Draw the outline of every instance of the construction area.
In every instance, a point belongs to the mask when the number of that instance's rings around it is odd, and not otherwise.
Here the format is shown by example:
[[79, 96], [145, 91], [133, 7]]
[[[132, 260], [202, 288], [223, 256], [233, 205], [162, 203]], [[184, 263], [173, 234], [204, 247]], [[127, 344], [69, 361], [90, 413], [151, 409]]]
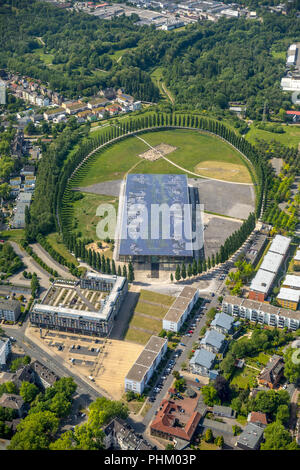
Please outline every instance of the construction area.
[[142, 345], [132, 343], [118, 340], [93, 338], [89, 336], [68, 334], [63, 332], [46, 330], [35, 328], [28, 328], [26, 335], [50, 354], [62, 361], [68, 369], [84, 379], [88, 382], [102, 394], [111, 399], [120, 400], [124, 394], [124, 385], [125, 377], [143, 349]]

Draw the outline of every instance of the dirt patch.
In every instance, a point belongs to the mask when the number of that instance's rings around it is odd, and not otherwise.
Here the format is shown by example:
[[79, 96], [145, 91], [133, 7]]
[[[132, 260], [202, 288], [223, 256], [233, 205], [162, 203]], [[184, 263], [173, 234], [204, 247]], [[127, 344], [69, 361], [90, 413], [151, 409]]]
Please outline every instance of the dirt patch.
[[95, 383], [116, 400], [120, 400], [124, 393], [124, 385], [125, 377], [143, 349], [142, 345], [135, 344], [123, 341], [109, 339], [105, 344], [100, 354], [98, 365], [94, 371]]
[[228, 181], [243, 183], [251, 183], [251, 177], [246, 167], [247, 166], [226, 162], [208, 161], [204, 161], [195, 166], [194, 171], [200, 175], [218, 179]]
[[163, 156], [168, 154], [171, 153], [176, 150], [177, 147], [172, 146], [167, 144], [162, 143], [158, 145], [139, 155], [139, 157], [150, 161], [153, 161], [157, 160]]
[[86, 249], [88, 250], [90, 249], [95, 252], [101, 254], [109, 250], [110, 249], [110, 245], [106, 242], [105, 241], [101, 241], [101, 248], [97, 245], [99, 244], [95, 242], [89, 243], [91, 244], [86, 245]]

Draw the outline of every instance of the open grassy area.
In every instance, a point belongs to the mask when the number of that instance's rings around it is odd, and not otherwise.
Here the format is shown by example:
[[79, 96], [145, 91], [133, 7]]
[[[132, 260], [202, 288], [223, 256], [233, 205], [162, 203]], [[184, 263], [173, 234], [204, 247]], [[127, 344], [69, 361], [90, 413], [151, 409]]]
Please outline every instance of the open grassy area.
[[79, 264], [74, 256], [72, 256], [70, 252], [67, 249], [64, 243], [63, 243], [61, 234], [57, 233], [58, 232], [54, 232], [46, 236], [46, 239], [51, 246], [52, 246], [54, 250], [64, 257], [67, 261], [74, 263], [77, 266]]
[[[101, 217], [96, 215], [97, 209], [100, 204], [109, 203], [113, 205], [117, 212], [118, 204], [118, 200], [110, 196], [101, 195], [85, 193], [82, 193], [84, 197], [81, 199], [73, 203], [74, 214], [73, 221], [74, 225], [73, 230], [80, 233], [80, 237], [93, 239], [94, 240], [98, 240], [96, 229], [97, 225], [101, 219]], [[112, 257], [112, 251], [106, 251], [106, 256]]]
[[251, 126], [249, 132], [246, 134], [246, 138], [250, 143], [255, 144], [257, 139], [261, 139], [269, 142], [275, 140], [289, 147], [298, 147], [300, 140], [300, 126], [294, 125], [287, 126], [283, 126], [285, 132], [282, 134], [271, 132], [259, 129], [252, 125]]
[[[247, 169], [239, 153], [228, 144], [216, 137], [198, 131], [177, 129], [155, 132], [150, 132], [140, 135], [144, 139], [151, 145], [154, 146], [164, 143], [177, 147], [175, 151], [167, 155], [168, 159], [176, 164], [189, 171], [195, 172], [197, 165], [203, 162], [219, 162], [220, 165], [215, 164], [215, 169], [210, 169], [210, 176], [221, 179], [219, 169], [224, 163], [233, 165], [240, 171], [225, 177], [231, 181], [236, 181], [240, 182], [240, 172], [243, 172], [244, 182], [252, 182]], [[142, 159], [138, 156], [150, 148], [143, 142], [135, 137], [128, 137], [128, 138], [112, 146], [103, 152], [89, 164], [86, 167], [85, 171], [80, 180], [80, 186], [87, 186], [99, 182], [123, 178], [126, 173], [132, 170], [137, 173], [172, 174], [182, 174], [183, 170], [174, 166], [168, 162], [162, 159], [150, 161]], [[137, 162], [139, 166], [134, 166]]]
[[263, 368], [263, 366], [265, 366], [269, 360], [271, 356], [262, 352], [259, 353], [259, 354], [253, 357], [250, 357], [246, 358], [246, 363], [252, 366], [259, 368]]
[[167, 295], [158, 293], [151, 291], [145, 290], [141, 290], [139, 300], [144, 300], [162, 304], [167, 306], [171, 306], [172, 305], [174, 301], [174, 297], [172, 296]]
[[125, 341], [127, 341], [143, 345], [145, 345], [148, 341], [152, 335], [149, 333], [148, 333], [138, 330], [131, 328], [129, 328], [125, 336]]
[[243, 369], [236, 369], [234, 373], [234, 375], [231, 381], [231, 385], [236, 385], [240, 388], [242, 389], [246, 389], [248, 385], [251, 387], [255, 384], [255, 380], [259, 372], [253, 369], [248, 367], [244, 367]]
[[152, 331], [153, 334], [157, 334], [161, 331], [162, 327], [162, 323], [161, 320], [151, 318], [142, 316], [137, 313], [135, 313], [130, 323], [130, 326], [134, 326], [139, 328], [143, 328], [147, 330]]
[[6, 240], [10, 240], [18, 242], [25, 237], [25, 230], [23, 229], [13, 229], [11, 230], [5, 230], [0, 232], [0, 238]]
[[154, 317], [160, 318], [160, 319], [164, 317], [168, 310], [168, 307], [161, 306], [149, 304], [139, 300], [138, 304], [136, 306], [136, 312], [145, 314], [150, 315]]
[[217, 446], [213, 443], [208, 443], [203, 440], [202, 440], [199, 447], [200, 450], [220, 450], [218, 446]]

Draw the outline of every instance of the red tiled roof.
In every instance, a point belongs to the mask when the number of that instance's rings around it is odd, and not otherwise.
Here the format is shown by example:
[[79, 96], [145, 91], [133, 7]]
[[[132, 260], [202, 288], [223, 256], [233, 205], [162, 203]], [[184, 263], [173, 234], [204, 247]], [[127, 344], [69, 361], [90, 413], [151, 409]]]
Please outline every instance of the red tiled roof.
[[290, 115], [300, 115], [300, 111], [290, 110], [289, 110], [285, 112], [287, 113], [285, 114]]
[[252, 411], [250, 415], [250, 420], [248, 421], [252, 423], [256, 423], [258, 422], [265, 425], [269, 424], [267, 422], [266, 414], [265, 413]]
[[162, 408], [158, 412], [150, 427], [151, 429], [169, 434], [184, 440], [190, 441], [201, 418], [201, 414], [197, 411], [192, 412], [192, 413], [184, 427], [174, 426], [175, 418], [172, 414], [180, 409], [182, 407], [169, 400], [163, 400], [161, 404]]

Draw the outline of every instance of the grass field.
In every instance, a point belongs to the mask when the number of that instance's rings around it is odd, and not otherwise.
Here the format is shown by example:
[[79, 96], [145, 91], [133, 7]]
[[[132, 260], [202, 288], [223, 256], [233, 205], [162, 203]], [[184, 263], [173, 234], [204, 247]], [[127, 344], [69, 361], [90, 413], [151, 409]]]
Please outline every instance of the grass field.
[[13, 229], [11, 230], [5, 230], [0, 232], [0, 238], [2, 238], [5, 240], [12, 240], [18, 242], [25, 237], [25, 230], [23, 229]]
[[[96, 215], [97, 209], [100, 204], [104, 203], [108, 203], [112, 204], [115, 208], [117, 213], [118, 205], [118, 200], [110, 196], [92, 194], [86, 193], [82, 193], [84, 197], [81, 199], [73, 203], [73, 220], [74, 224], [73, 231], [80, 232], [82, 237], [97, 240], [96, 229], [97, 225], [101, 219], [101, 217]], [[112, 251], [110, 250], [106, 252], [106, 257], [112, 257]]]
[[[194, 172], [197, 165], [203, 162], [211, 161], [235, 165], [235, 169], [241, 170], [235, 174], [230, 176], [230, 181], [240, 181], [242, 171], [244, 175], [244, 178], [251, 182], [250, 176], [239, 153], [233, 149], [230, 145], [213, 136], [196, 131], [179, 129], [177, 130], [151, 132], [141, 135], [150, 145], [155, 146], [161, 143], [169, 144], [178, 147], [175, 151], [166, 156], [169, 160], [189, 171]], [[80, 186], [87, 186], [99, 182], [123, 178], [126, 173], [132, 169], [135, 173], [173, 174], [182, 174], [183, 171], [162, 159], [157, 160], [153, 162], [140, 159], [139, 155], [150, 148], [140, 140], [134, 137], [128, 137], [128, 138], [112, 146], [99, 155], [91, 164], [87, 165], [85, 172], [80, 181]], [[216, 171], [211, 170], [210, 176], [219, 178], [220, 172], [218, 165], [215, 164]]]
[[[151, 336], [159, 334], [162, 329], [162, 319], [166, 313], [169, 306], [174, 302], [174, 297], [144, 290], [142, 290], [128, 329], [124, 339], [127, 341], [131, 341], [136, 343], [145, 345]], [[146, 304], [145, 300], [146, 300], [155, 302], [162, 305], [156, 305]], [[133, 327], [149, 330], [149, 333], [135, 328]], [[151, 317], [144, 317], [138, 313], [143, 313]]]
[[195, 172], [203, 176], [212, 177], [217, 178], [223, 180], [231, 181], [234, 179], [235, 182], [247, 183], [251, 183], [251, 178], [246, 166], [227, 162], [223, 162], [221, 166], [218, 161], [203, 161], [195, 167]]
[[145, 290], [141, 290], [139, 300], [144, 300], [162, 304], [166, 306], [170, 306], [172, 305], [174, 301], [174, 297], [172, 296], [156, 293], [152, 291]]
[[74, 256], [72, 256], [66, 247], [62, 240], [62, 236], [58, 233], [54, 232], [46, 236], [46, 239], [51, 246], [52, 246], [54, 250], [64, 257], [67, 261], [74, 263], [77, 266], [79, 264]]
[[242, 368], [244, 369], [236, 369], [232, 380], [231, 381], [231, 385], [236, 385], [240, 388], [245, 390], [248, 386], [252, 387], [256, 381], [256, 378], [259, 372], [253, 369], [246, 367]]
[[153, 316], [154, 317], [160, 318], [160, 319], [164, 317], [168, 310], [168, 307], [161, 306], [149, 304], [139, 300], [138, 304], [136, 306], [136, 312], [144, 314]]
[[291, 126], [283, 126], [285, 133], [281, 134], [271, 132], [259, 129], [252, 125], [249, 131], [246, 135], [246, 140], [255, 145], [257, 139], [261, 139], [269, 142], [275, 140], [287, 146], [292, 147], [298, 147], [300, 140], [300, 126], [293, 125]]
[[132, 326], [140, 328], [144, 328], [152, 332], [152, 334], [157, 334], [161, 331], [162, 327], [162, 323], [161, 320], [152, 318], [145, 317], [140, 315], [136, 312], [133, 317], [130, 323], [131, 328]]
[[148, 333], [138, 330], [131, 328], [129, 328], [125, 336], [125, 341], [131, 342], [143, 345], [145, 345], [148, 341], [152, 335], [149, 333]]

